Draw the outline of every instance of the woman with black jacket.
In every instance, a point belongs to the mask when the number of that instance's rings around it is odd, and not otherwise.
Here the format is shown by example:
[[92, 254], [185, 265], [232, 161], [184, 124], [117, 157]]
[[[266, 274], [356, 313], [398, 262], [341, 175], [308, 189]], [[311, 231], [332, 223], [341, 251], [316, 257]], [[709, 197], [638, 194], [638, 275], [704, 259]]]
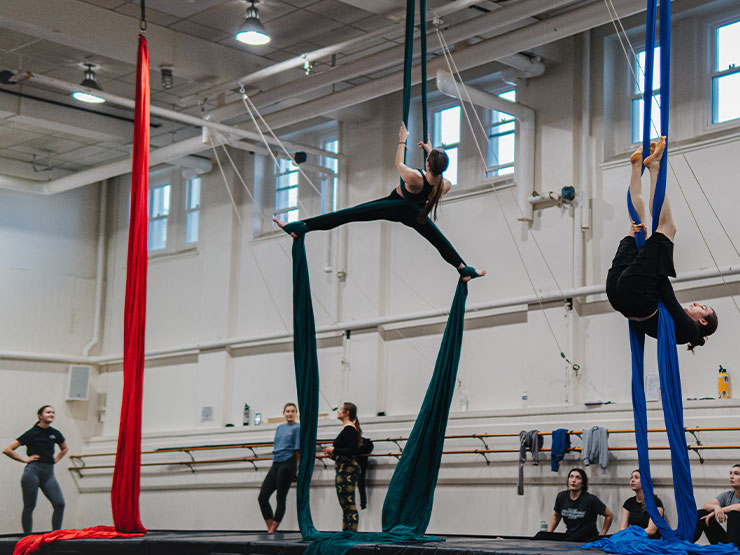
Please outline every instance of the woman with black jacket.
[[343, 530], [349, 530], [358, 531], [358, 513], [355, 498], [355, 491], [360, 472], [360, 467], [356, 457], [360, 446], [361, 438], [361, 430], [359, 421], [357, 417], [357, 407], [354, 403], [344, 402], [338, 410], [337, 418], [342, 421], [342, 429], [331, 445], [323, 449], [324, 454], [334, 459], [336, 472], [335, 484], [340, 505], [343, 512]]

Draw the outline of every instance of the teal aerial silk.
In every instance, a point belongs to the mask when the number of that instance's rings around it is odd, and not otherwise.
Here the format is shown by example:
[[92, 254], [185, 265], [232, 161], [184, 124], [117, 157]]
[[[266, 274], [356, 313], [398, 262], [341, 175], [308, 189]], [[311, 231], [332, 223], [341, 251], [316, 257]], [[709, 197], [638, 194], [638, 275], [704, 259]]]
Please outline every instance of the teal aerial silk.
[[[740, 553], [733, 544], [720, 544], [712, 546], [699, 546], [692, 543], [697, 521], [697, 511], [694, 497], [683, 415], [681, 384], [673, 318], [661, 301], [658, 308], [658, 327], [657, 350], [661, 395], [671, 455], [672, 474], [678, 521], [677, 529], [672, 529], [657, 510], [654, 500], [648, 448], [646, 405], [644, 386], [644, 334], [639, 332], [630, 324], [630, 340], [632, 356], [632, 389], [634, 422], [641, 480], [647, 512], [663, 537], [659, 540], [650, 540], [644, 531], [633, 526], [604, 539], [586, 544], [584, 548], [597, 548], [611, 553], [632, 554], [718, 554]], [[660, 0], [660, 45], [661, 49], [660, 72], [661, 135], [668, 137], [670, 78], [671, 0]], [[651, 131], [652, 79], [653, 74], [657, 0], [648, 0], [645, 49], [646, 55], [644, 91], [643, 158], [649, 155]], [[652, 227], [655, 233], [665, 196], [666, 184], [667, 146], [662, 159], [653, 202]], [[628, 192], [628, 210], [633, 221], [641, 223]], [[645, 234], [642, 230], [634, 236], [639, 250], [645, 244]]]
[[297, 484], [297, 502], [299, 526], [303, 539], [312, 542], [305, 553], [340, 555], [357, 543], [414, 543], [422, 541], [442, 541], [438, 538], [423, 536], [430, 519], [450, 405], [454, 390], [461, 350], [466, 300], [468, 291], [467, 284], [460, 277], [450, 312], [432, 377], [417, 419], [392, 478], [383, 508], [382, 519], [383, 531], [378, 533], [363, 533], [348, 531], [330, 533], [317, 531], [313, 523], [310, 507], [310, 488], [316, 451], [319, 391], [319, 372], [315, 333], [315, 325], [305, 247], [305, 237], [298, 237], [293, 244], [294, 359], [298, 401], [301, 416], [300, 443], [301, 454]]
[[[318, 554], [341, 555], [354, 545], [361, 543], [414, 543], [426, 541], [443, 541], [439, 538], [424, 535], [430, 520], [449, 411], [454, 391], [461, 350], [468, 287], [462, 277], [477, 277], [475, 270], [467, 266], [458, 270], [460, 276], [430, 383], [416, 421], [391, 480], [382, 511], [382, 532], [364, 533], [349, 531], [330, 533], [317, 531], [313, 523], [310, 507], [310, 489], [316, 452], [319, 391], [319, 372], [314, 317], [305, 247], [305, 225], [292, 224], [296, 229], [285, 227], [286, 232], [294, 231], [298, 236], [293, 243], [293, 294], [294, 358], [298, 403], [301, 415], [300, 444], [301, 456], [299, 465], [297, 489], [297, 508], [299, 526], [303, 539], [311, 542], [306, 549], [307, 555]], [[407, 0], [403, 112], [403, 120], [407, 125], [410, 106], [415, 0]], [[428, 137], [426, 95], [426, 0], [420, 0], [423, 133], [424, 142]], [[442, 244], [452, 247], [431, 221], [426, 221], [441, 237]]]

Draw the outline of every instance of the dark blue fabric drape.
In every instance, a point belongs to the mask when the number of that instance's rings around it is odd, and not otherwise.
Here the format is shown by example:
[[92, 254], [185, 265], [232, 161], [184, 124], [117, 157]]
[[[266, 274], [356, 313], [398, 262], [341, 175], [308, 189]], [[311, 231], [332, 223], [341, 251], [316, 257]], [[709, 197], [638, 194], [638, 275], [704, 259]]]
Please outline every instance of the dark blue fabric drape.
[[[662, 540], [650, 540], [644, 531], [633, 526], [608, 538], [587, 544], [585, 548], [598, 548], [612, 553], [667, 554], [716, 554], [739, 553], [733, 545], [699, 546], [690, 543], [695, 533], [697, 517], [683, 417], [682, 394], [674, 325], [673, 319], [663, 303], [659, 303], [657, 353], [663, 411], [670, 446], [673, 484], [678, 522], [677, 530], [672, 530], [658, 511], [654, 501], [648, 446], [646, 403], [644, 388], [644, 336], [630, 324], [629, 330], [632, 359], [632, 386], [633, 412], [641, 481], [647, 512], [662, 534]], [[660, 4], [660, 94], [661, 136], [668, 137], [669, 120], [671, 21], [671, 0], [662, 0]], [[652, 134], [651, 117], [655, 35], [657, 0], [648, 0], [645, 51], [643, 140], [643, 158], [649, 155]], [[652, 232], [657, 229], [666, 189], [667, 146], [661, 162], [652, 208]], [[628, 210], [633, 222], [642, 223], [627, 192]], [[641, 231], [635, 237], [638, 250], [645, 244], [645, 234]]]

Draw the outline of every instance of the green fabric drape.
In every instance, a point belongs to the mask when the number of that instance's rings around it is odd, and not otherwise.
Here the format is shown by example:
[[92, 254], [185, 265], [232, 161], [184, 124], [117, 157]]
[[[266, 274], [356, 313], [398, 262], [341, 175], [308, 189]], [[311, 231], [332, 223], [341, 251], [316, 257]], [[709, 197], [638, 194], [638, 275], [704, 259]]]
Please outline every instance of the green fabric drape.
[[375, 533], [342, 532], [330, 533], [317, 531], [313, 524], [310, 508], [310, 488], [316, 451], [319, 387], [318, 360], [316, 348], [315, 328], [304, 236], [293, 242], [294, 357], [298, 402], [301, 415], [300, 445], [301, 451], [297, 489], [298, 521], [303, 538], [312, 542], [306, 550], [307, 554], [343, 554], [353, 545], [360, 543], [414, 543], [422, 541], [439, 541], [439, 538], [423, 536], [430, 519], [449, 410], [455, 385], [461, 349], [468, 284], [459, 280], [433, 373], [421, 410], [392, 479], [383, 509], [383, 532]]

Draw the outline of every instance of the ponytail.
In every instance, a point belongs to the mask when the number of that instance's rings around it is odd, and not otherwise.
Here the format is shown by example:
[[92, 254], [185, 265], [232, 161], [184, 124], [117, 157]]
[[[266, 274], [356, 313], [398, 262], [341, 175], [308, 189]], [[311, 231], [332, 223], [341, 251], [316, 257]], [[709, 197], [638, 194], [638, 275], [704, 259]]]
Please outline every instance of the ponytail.
[[440, 177], [439, 183], [435, 185], [420, 213], [418, 217], [418, 222], [423, 223], [431, 212], [433, 220], [436, 220], [437, 207], [444, 191], [444, 182], [442, 178], [442, 174], [448, 167], [449, 163], [449, 159], [447, 155], [443, 150], [434, 148], [430, 151], [427, 158], [428, 166], [431, 173]]
[[694, 353], [694, 349], [698, 346], [703, 346], [706, 342], [706, 337], [714, 333], [718, 326], [718, 318], [715, 309], [714, 311], [705, 318], [706, 322], [705, 324], [699, 324], [700, 335], [694, 340], [688, 343], [687, 347], [690, 352]]

